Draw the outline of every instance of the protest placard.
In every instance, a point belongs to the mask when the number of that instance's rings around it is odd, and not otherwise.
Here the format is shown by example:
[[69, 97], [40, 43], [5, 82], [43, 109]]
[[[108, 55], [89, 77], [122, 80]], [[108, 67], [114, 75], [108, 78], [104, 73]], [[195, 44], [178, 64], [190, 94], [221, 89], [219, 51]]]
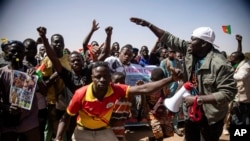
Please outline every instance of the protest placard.
[[37, 76], [30, 76], [26, 73], [20, 71], [14, 70], [13, 72], [11, 85], [10, 90], [10, 98], [9, 96], [10, 103], [14, 104], [24, 109], [30, 110], [33, 100], [36, 87], [37, 81]]
[[132, 86], [135, 85], [138, 80], [143, 80], [145, 82], [149, 82], [150, 80], [151, 73], [153, 69], [157, 68], [157, 66], [153, 65], [148, 65], [144, 67], [140, 66], [142, 65], [134, 64], [130, 64], [130, 65], [125, 67], [126, 77], [125, 83], [128, 85]]

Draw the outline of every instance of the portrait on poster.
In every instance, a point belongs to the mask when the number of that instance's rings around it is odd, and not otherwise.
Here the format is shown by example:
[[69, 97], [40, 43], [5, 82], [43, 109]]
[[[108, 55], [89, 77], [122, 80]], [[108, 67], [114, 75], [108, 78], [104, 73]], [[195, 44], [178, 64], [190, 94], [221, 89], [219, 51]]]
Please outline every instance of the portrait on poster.
[[12, 81], [10, 89], [10, 99], [9, 97], [10, 103], [11, 103], [25, 109], [30, 110], [33, 100], [36, 87], [38, 77], [34, 75], [31, 76], [26, 73], [20, 71], [14, 70], [13, 73], [12, 77]]

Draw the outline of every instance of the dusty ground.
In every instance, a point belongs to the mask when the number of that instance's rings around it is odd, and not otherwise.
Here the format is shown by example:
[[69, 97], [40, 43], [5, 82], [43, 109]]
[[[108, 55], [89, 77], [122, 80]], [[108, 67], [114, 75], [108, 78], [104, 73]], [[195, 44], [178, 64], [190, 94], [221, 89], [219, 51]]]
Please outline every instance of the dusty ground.
[[[152, 136], [152, 133], [150, 127], [146, 126], [139, 126], [137, 127], [132, 127], [128, 128], [130, 129], [129, 131], [126, 135], [127, 141], [146, 141], [145, 138], [145, 137], [150, 136]], [[165, 138], [164, 141], [183, 141], [184, 137], [180, 137], [176, 134], [175, 133], [173, 137]], [[229, 141], [229, 136], [227, 135], [222, 135], [220, 139], [220, 141]], [[181, 130], [183, 129], [181, 128], [180, 128]]]

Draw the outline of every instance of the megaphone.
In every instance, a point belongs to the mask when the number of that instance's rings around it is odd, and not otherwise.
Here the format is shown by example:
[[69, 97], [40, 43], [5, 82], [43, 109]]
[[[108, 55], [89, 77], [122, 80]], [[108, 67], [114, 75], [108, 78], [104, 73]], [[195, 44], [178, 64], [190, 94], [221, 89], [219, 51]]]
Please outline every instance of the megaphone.
[[179, 111], [179, 107], [181, 103], [186, 96], [190, 95], [190, 90], [194, 89], [193, 88], [193, 84], [190, 82], [186, 82], [174, 95], [174, 96], [170, 98], [166, 98], [164, 101], [164, 106], [165, 104], [166, 108], [173, 112], [177, 112]]

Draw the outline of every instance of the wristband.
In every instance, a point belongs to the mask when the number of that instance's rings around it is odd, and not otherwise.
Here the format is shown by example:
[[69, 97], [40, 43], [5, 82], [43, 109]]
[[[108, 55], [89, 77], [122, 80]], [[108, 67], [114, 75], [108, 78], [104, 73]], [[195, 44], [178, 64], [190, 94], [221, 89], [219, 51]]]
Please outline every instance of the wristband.
[[197, 98], [197, 103], [198, 105], [202, 105], [203, 103], [203, 99], [200, 97]]

